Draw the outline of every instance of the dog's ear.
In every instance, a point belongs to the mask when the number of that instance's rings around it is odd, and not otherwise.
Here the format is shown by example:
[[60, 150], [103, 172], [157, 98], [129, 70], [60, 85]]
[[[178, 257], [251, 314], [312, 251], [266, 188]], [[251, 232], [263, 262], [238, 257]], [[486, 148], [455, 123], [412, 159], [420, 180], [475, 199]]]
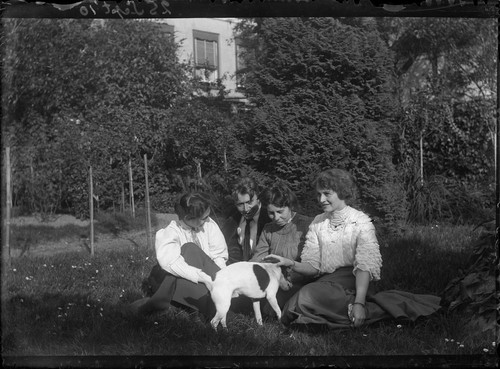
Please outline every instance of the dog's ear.
[[280, 260], [274, 257], [266, 257], [265, 259], [265, 263], [266, 262], [275, 264], [280, 262]]

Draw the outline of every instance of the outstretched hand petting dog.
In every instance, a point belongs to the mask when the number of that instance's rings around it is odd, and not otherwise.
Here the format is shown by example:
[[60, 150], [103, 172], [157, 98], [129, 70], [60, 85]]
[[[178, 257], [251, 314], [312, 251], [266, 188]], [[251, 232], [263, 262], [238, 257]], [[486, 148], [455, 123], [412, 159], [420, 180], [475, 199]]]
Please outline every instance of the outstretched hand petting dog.
[[294, 261], [291, 260], [284, 257], [273, 254], [272, 254], [265, 256], [262, 261], [263, 262], [274, 263], [280, 266], [290, 267], [294, 265]]

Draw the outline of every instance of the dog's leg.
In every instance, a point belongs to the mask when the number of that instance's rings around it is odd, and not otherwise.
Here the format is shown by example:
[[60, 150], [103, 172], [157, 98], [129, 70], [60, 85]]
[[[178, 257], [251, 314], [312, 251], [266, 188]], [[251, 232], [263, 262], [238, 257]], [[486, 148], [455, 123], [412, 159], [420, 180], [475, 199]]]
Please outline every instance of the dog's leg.
[[256, 320], [259, 325], [263, 325], [262, 321], [262, 317], [260, 307], [260, 301], [257, 299], [253, 301], [253, 308]]
[[276, 312], [278, 320], [282, 319], [281, 318], [281, 310], [277, 302], [275, 294], [268, 294], [267, 297], [267, 299], [269, 303], [275, 312]]
[[215, 316], [212, 319], [210, 323], [211, 323], [212, 328], [216, 331], [217, 331], [217, 328], [222, 319], [222, 316], [218, 313], [220, 312], [216, 312]]
[[216, 313], [214, 317], [211, 321], [211, 325], [216, 331], [220, 322], [225, 330], [227, 329], [226, 320], [227, 313], [230, 307], [231, 301], [231, 295], [223, 291], [217, 290], [218, 291], [212, 290], [211, 296], [216, 308]]

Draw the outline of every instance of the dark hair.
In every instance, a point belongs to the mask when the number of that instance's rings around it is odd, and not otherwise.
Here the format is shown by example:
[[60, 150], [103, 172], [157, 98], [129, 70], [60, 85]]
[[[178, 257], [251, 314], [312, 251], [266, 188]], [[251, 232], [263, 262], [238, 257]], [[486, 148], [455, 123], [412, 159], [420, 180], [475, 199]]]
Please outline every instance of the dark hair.
[[325, 170], [318, 174], [313, 183], [313, 187], [316, 189], [329, 189], [335, 191], [341, 200], [346, 200], [355, 199], [356, 185], [352, 176], [346, 171], [341, 169], [334, 168]]
[[238, 200], [238, 193], [243, 195], [248, 194], [252, 200], [255, 195], [259, 196], [260, 189], [258, 185], [252, 178], [248, 177], [243, 177], [233, 184], [232, 195], [233, 200], [236, 201]]
[[198, 218], [202, 217], [205, 212], [211, 207], [210, 201], [207, 196], [201, 193], [197, 192], [190, 192], [181, 196], [178, 200], [175, 205], [175, 211], [179, 218], [183, 220], [186, 216], [189, 219]]
[[295, 194], [286, 184], [282, 183], [277, 183], [267, 188], [261, 193], [260, 199], [264, 206], [270, 205], [274, 205], [277, 207], [288, 207], [292, 210], [296, 211], [298, 206], [298, 202], [297, 198]]

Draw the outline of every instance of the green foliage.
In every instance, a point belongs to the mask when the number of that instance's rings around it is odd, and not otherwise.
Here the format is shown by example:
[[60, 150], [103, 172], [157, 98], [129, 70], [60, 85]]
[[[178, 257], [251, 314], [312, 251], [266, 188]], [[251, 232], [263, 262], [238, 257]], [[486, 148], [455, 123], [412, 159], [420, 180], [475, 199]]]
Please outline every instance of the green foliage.
[[[155, 211], [170, 212], [176, 195], [192, 187], [211, 192], [218, 213], [230, 204], [228, 184], [237, 176], [250, 174], [263, 186], [279, 178], [287, 182], [298, 194], [304, 213], [315, 216], [319, 211], [309, 184], [319, 170], [335, 166], [349, 170], [357, 179], [360, 191], [359, 206], [390, 232], [399, 233], [407, 220], [425, 223], [440, 219], [461, 224], [487, 218], [491, 212], [494, 157], [497, 45], [495, 19], [357, 18], [274, 18], [246, 19], [238, 26], [244, 51], [246, 92], [256, 108], [242, 114], [231, 114], [223, 99], [226, 92], [222, 79], [217, 82], [217, 97], [199, 98], [200, 86], [188, 81], [189, 70], [174, 57], [178, 47], [157, 22], [138, 20], [38, 19], [3, 19], [3, 145], [11, 145], [13, 202], [25, 212], [36, 212], [48, 216], [63, 209], [82, 218], [88, 217], [89, 166], [93, 169], [95, 204], [102, 210], [121, 204], [122, 191], [129, 198], [128, 164], [131, 159], [135, 202], [142, 205], [145, 198], [144, 154], [148, 160], [150, 201]], [[420, 136], [423, 140], [424, 185], [420, 186]]]
[[[491, 101], [472, 101], [457, 103], [453, 106], [453, 113], [448, 103], [426, 103], [423, 115], [420, 111], [422, 102], [416, 101], [410, 108], [408, 117], [400, 122], [400, 134], [396, 144], [395, 160], [402, 173], [409, 202], [409, 220], [422, 223], [433, 222], [439, 219], [454, 222], [467, 222], [476, 223], [488, 217], [493, 209], [493, 194], [492, 187], [494, 171], [494, 160], [492, 143], [489, 139], [489, 129], [487, 124], [488, 118], [487, 114], [492, 114], [494, 110]], [[423, 157], [423, 179], [420, 173], [420, 157], [421, 153]], [[422, 135], [423, 151], [420, 152], [420, 135]]]
[[[395, 18], [391, 19], [377, 19], [377, 25], [394, 55], [394, 66], [399, 79], [402, 110], [397, 121], [399, 126], [393, 140], [395, 151], [393, 160], [402, 176], [409, 204], [409, 221], [431, 222], [440, 217], [449, 221], [477, 223], [476, 213], [489, 213], [491, 201], [479, 202], [475, 200], [488, 198], [492, 193], [490, 187], [494, 181], [495, 122], [496, 89], [497, 29], [493, 19], [440, 19]], [[464, 203], [472, 207], [466, 216]], [[423, 168], [423, 179], [420, 172]]]
[[[400, 191], [385, 192], [389, 188], [395, 189], [400, 187], [391, 159], [390, 135], [392, 128], [391, 117], [397, 102], [390, 92], [391, 81], [391, 65], [388, 52], [373, 24], [368, 21], [360, 27], [351, 26], [330, 18], [295, 18], [285, 19], [274, 18], [255, 21], [255, 26], [244, 24], [242, 28], [243, 45], [247, 48], [246, 73], [247, 89], [250, 96], [257, 106], [247, 128], [247, 144], [252, 156], [245, 162], [271, 179], [280, 178], [288, 182], [301, 198], [305, 198], [305, 189], [315, 174], [320, 170], [331, 167], [340, 167], [348, 170], [357, 178], [361, 194], [361, 202], [374, 217], [380, 217], [391, 223], [404, 220], [404, 194]], [[398, 200], [394, 201], [394, 195], [401, 196]]]
[[490, 222], [489, 226], [483, 232], [473, 245], [472, 253], [465, 269], [459, 273], [459, 276], [451, 280], [444, 291], [444, 296], [445, 304], [450, 311], [460, 311], [466, 313], [468, 317], [464, 324], [469, 329], [476, 334], [481, 335], [489, 333], [498, 334], [497, 328], [497, 315], [499, 308], [499, 294], [496, 288], [498, 269], [498, 263], [496, 239], [494, 230], [494, 222]]
[[[138, 21], [71, 19], [10, 19], [5, 22], [7, 33], [5, 48], [6, 77], [9, 83], [3, 102], [6, 113], [4, 119], [4, 143], [12, 146], [14, 197], [20, 206], [25, 200], [32, 211], [41, 209], [42, 201], [51, 203], [52, 208], [65, 207], [82, 216], [88, 202], [88, 167], [93, 166], [95, 194], [100, 197], [102, 206], [107, 207], [120, 196], [122, 183], [128, 180], [127, 165], [131, 157], [135, 171], [142, 168], [143, 154], [153, 157], [165, 144], [167, 113], [172, 104], [186, 93], [186, 68], [176, 60], [177, 45], [162, 33], [159, 25], [149, 21]], [[37, 174], [46, 177], [44, 182], [36, 182]], [[29, 189], [40, 188], [39, 194]]]
[[170, 170], [182, 176], [193, 176], [198, 173], [198, 164], [202, 174], [213, 171], [223, 171], [234, 166], [239, 158], [232, 154], [237, 151], [239, 143], [235, 138], [235, 129], [228, 114], [206, 100], [198, 99], [180, 101], [173, 109], [168, 123], [169, 129], [165, 159], [167, 160], [164, 164]]

